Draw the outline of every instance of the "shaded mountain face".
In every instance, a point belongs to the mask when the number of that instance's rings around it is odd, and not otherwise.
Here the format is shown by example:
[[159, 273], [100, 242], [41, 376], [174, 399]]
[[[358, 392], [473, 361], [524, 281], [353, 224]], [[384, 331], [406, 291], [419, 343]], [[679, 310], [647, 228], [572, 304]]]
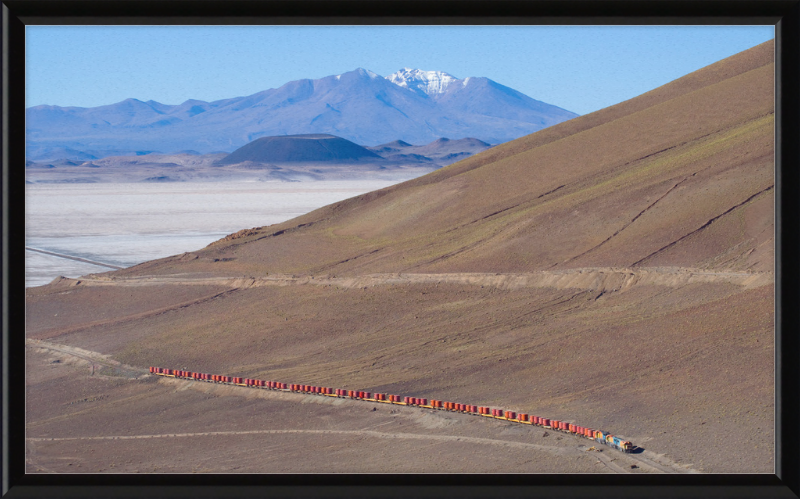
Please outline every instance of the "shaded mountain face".
[[[230, 253], [237, 258], [222, 266], [204, 266], [202, 259], [185, 266], [169, 259], [147, 265], [147, 272], [189, 271], [195, 264], [204, 271], [250, 265], [279, 272], [358, 274], [370, 272], [515, 272], [584, 267], [681, 266], [717, 269], [772, 270], [773, 257], [773, 74], [772, 43], [767, 43], [715, 64], [631, 100], [492, 148], [422, 177], [312, 212], [280, 225], [260, 228], [252, 238], [214, 244], [202, 253]], [[295, 225], [304, 227], [290, 233], [284, 232]], [[395, 144], [401, 152], [409, 147]]]
[[[368, 70], [358, 70], [314, 80], [309, 79], [292, 81], [279, 88], [267, 90], [248, 96], [209, 102], [190, 100], [176, 106], [130, 99], [115, 104], [91, 108], [48, 106], [37, 106], [26, 109], [26, 141], [31, 159], [47, 148], [59, 147], [77, 151], [96, 151], [104, 149], [169, 152], [190, 149], [203, 153], [222, 150], [229, 152], [263, 136], [323, 133], [336, 135], [359, 144], [372, 145], [399, 139], [411, 143], [427, 143], [440, 137], [476, 137], [491, 144], [505, 142], [575, 117], [575, 113], [538, 101], [486, 78], [456, 79], [448, 75], [435, 77], [420, 71], [384, 78]], [[54, 159], [50, 156], [37, 159]]]
[[336, 136], [323, 134], [290, 135], [289, 136], [267, 137], [256, 140], [238, 149], [217, 163], [223, 165], [241, 163], [247, 161], [262, 163], [308, 162], [337, 162], [356, 161], [364, 159], [381, 160], [380, 156], [354, 143]]
[[396, 141], [367, 148], [387, 159], [396, 160], [412, 160], [434, 162], [443, 165], [448, 165], [493, 147], [489, 144], [476, 138], [467, 138], [456, 140], [451, 140], [447, 138], [441, 138], [428, 144], [417, 146], [409, 144], [403, 141]]

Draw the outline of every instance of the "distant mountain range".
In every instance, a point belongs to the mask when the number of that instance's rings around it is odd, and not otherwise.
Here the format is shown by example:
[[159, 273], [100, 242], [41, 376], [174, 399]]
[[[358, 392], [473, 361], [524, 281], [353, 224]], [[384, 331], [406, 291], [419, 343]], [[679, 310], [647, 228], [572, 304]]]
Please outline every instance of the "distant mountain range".
[[190, 100], [178, 105], [130, 99], [111, 105], [88, 108], [41, 105], [26, 109], [26, 139], [28, 159], [40, 161], [64, 158], [87, 160], [111, 155], [131, 155], [152, 152], [196, 151], [201, 153], [230, 152], [260, 137], [316, 133], [331, 134], [368, 146], [399, 140], [409, 143], [425, 144], [443, 137], [455, 139], [474, 137], [491, 144], [506, 142], [578, 116], [571, 112], [531, 98], [485, 77], [456, 78], [446, 73], [405, 68], [385, 78], [360, 68], [343, 74], [289, 82], [279, 88], [262, 91], [252, 95], [209, 102]]
[[200, 154], [195, 151], [185, 151], [169, 154], [114, 155], [88, 160], [84, 158], [26, 162], [26, 182], [33, 183], [151, 182], [247, 180], [270, 181], [337, 180], [359, 178], [370, 178], [404, 180], [416, 177], [489, 149], [492, 145], [473, 138], [454, 140], [442, 138], [425, 145], [412, 145], [400, 140], [377, 146], [366, 148], [345, 139], [328, 134], [302, 134], [264, 137], [255, 140], [231, 152]]

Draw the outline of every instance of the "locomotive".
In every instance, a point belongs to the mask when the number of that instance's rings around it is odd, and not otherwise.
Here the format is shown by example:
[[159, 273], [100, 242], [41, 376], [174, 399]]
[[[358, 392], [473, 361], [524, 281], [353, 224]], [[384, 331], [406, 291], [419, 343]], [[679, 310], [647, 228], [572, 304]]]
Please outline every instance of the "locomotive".
[[338, 389], [301, 384], [289, 384], [281, 382], [203, 373], [155, 367], [150, 367], [150, 373], [163, 376], [266, 389], [276, 390], [375, 402], [449, 411], [494, 418], [511, 422], [531, 425], [575, 435], [606, 445], [626, 453], [631, 453], [634, 448], [632, 443], [604, 431], [596, 430], [571, 423], [513, 411], [474, 405], [431, 399], [354, 390]]

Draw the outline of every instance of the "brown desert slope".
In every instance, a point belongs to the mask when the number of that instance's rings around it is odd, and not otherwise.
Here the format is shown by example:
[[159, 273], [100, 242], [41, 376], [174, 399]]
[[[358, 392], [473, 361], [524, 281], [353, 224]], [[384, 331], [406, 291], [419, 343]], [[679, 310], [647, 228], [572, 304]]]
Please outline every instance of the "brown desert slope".
[[[770, 42], [715, 64], [634, 99], [502, 145], [426, 176], [325, 207], [285, 223], [249, 231], [248, 236], [222, 241], [196, 253], [200, 258], [188, 263], [176, 257], [133, 268], [119, 275], [200, 271], [224, 274], [261, 272], [358, 274], [374, 272], [522, 272], [590, 266], [675, 266], [762, 271], [772, 271], [773, 139], [774, 110], [772, 46]], [[225, 262], [212, 262], [224, 254]]]
[[[773, 42], [769, 42], [717, 63], [629, 101], [501, 145], [420, 178], [331, 205], [285, 223], [241, 231], [196, 252], [150, 262], [122, 270], [27, 290], [27, 337], [98, 352], [140, 369], [149, 365], [439, 399], [505, 408], [611, 431], [643, 447], [649, 460], [703, 472], [772, 472], [774, 444], [773, 133]], [[57, 418], [50, 406], [33, 401], [28, 406], [29, 438], [137, 434], [139, 425], [114, 416], [121, 406], [96, 405], [104, 424], [86, 428], [86, 409], [63, 405]], [[190, 382], [153, 385], [152, 399], [141, 386], [127, 412], [132, 421], [168, 410], [164, 390], [178, 390], [196, 412], [180, 410], [181, 418], [205, 418], [200, 401], [185, 394]], [[181, 440], [184, 451], [206, 456], [223, 449], [231, 459], [246, 458], [248, 470], [259, 451], [197, 436]], [[214, 427], [233, 431], [249, 403], [244, 395], [231, 393], [223, 409], [214, 404]], [[37, 462], [57, 471], [70, 471], [53, 456], [77, 451], [84, 442], [37, 443]], [[373, 471], [384, 455], [365, 442], [352, 444], [364, 452], [346, 457], [347, 471]], [[270, 403], [263, 408], [269, 427], [287, 430], [305, 427]], [[492, 471], [483, 465], [505, 451], [481, 447], [482, 459], [459, 459], [458, 471]], [[350, 437], [328, 434], [326, 444], [288, 457], [298, 462], [341, 445]], [[303, 418], [324, 417], [329, 428], [341, 428], [348, 412], [310, 410], [306, 404]], [[470, 423], [454, 421], [430, 434], [462, 435]], [[42, 402], [49, 387], [36, 376], [29, 377], [29, 390]], [[587, 471], [578, 457], [559, 464], [557, 472]], [[521, 471], [551, 472], [541, 459], [531, 458]], [[138, 453], [161, 452], [155, 439], [136, 443]], [[516, 430], [498, 424], [495, 436], [506, 438]], [[557, 443], [541, 435], [523, 435], [546, 446]], [[285, 442], [259, 436], [266, 450]], [[443, 460], [453, 457], [445, 444], [437, 448]], [[573, 450], [586, 441], [567, 441]], [[387, 424], [379, 431], [401, 431]]]

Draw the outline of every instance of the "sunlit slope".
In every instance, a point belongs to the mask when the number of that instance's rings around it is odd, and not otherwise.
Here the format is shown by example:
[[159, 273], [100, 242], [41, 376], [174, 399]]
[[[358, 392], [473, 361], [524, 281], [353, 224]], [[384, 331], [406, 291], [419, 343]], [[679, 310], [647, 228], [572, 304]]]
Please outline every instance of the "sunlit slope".
[[227, 238], [196, 254], [144, 264], [123, 273], [159, 273], [203, 271], [217, 273], [326, 273], [342, 275], [378, 272], [515, 272], [582, 267], [674, 266], [761, 271], [772, 270], [774, 81], [773, 42], [767, 42], [624, 103], [575, 119], [497, 147], [423, 177], [335, 204], [287, 222]]

